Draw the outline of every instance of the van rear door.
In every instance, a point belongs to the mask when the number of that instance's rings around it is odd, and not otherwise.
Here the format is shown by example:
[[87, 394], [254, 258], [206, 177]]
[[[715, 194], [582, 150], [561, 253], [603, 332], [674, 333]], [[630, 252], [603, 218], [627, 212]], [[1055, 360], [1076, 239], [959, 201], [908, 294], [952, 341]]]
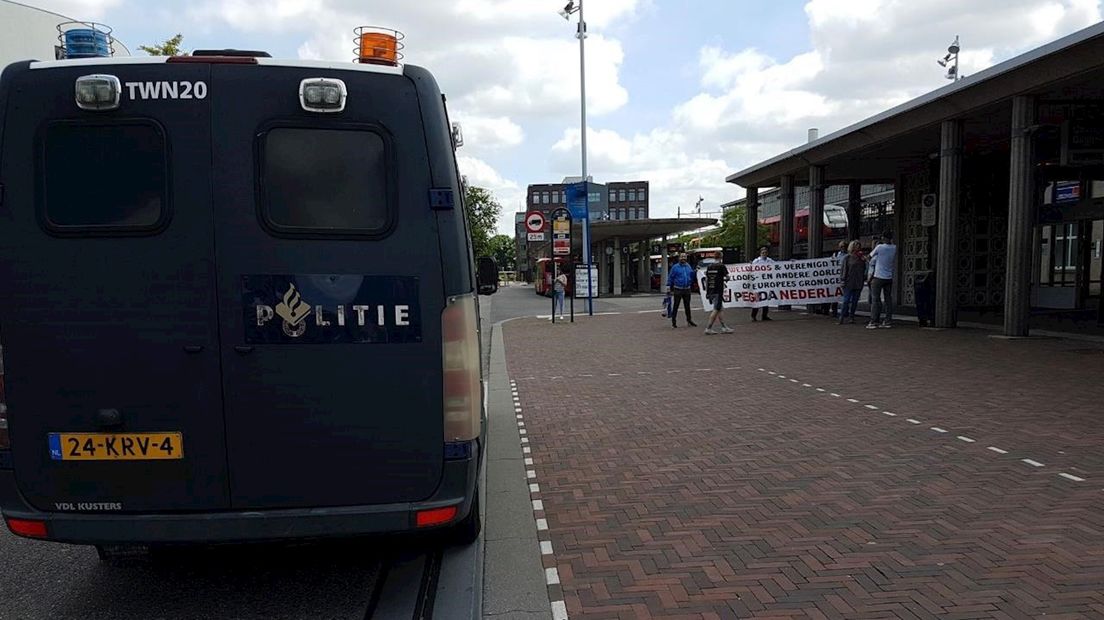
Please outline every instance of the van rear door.
[[[210, 70], [202, 65], [177, 66], [169, 83], [163, 63], [28, 69], [15, 73], [4, 126], [0, 178], [6, 192], [0, 233], [0, 314], [15, 475], [22, 494], [37, 508], [48, 511], [150, 511], [223, 509], [229, 507], [220, 376], [210, 179], [210, 105], [204, 97]], [[93, 73], [116, 74], [123, 86], [119, 110], [91, 112], [79, 110], [73, 98], [76, 78]], [[140, 438], [142, 433], [160, 433], [153, 446]]]
[[[211, 91], [216, 232], [228, 456], [232, 505], [236, 508], [262, 508], [360, 505], [415, 501], [429, 497], [438, 486], [443, 467], [441, 312], [445, 303], [437, 228], [429, 202], [430, 174], [415, 88], [407, 77], [350, 70], [226, 64], [213, 66]], [[319, 77], [342, 78], [349, 92], [344, 111], [334, 114], [306, 112], [299, 103], [300, 81]]]

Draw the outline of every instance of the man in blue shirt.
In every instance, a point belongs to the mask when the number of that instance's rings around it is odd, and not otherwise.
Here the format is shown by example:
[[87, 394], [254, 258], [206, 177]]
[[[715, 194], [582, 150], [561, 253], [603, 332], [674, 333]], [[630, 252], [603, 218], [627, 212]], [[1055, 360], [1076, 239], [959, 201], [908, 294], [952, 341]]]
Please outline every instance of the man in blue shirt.
[[679, 262], [670, 269], [667, 282], [668, 292], [673, 298], [671, 315], [672, 327], [677, 329], [677, 315], [680, 302], [685, 304], [685, 314], [688, 325], [696, 328], [696, 324], [692, 321], [690, 303], [691, 299], [692, 285], [695, 275], [693, 269], [687, 262], [687, 255], [683, 253], [679, 255]]

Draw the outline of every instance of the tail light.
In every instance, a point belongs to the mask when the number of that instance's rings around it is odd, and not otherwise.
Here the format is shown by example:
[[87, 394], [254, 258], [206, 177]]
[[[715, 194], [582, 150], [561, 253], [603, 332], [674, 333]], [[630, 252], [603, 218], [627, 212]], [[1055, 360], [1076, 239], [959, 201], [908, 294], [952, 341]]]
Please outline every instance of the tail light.
[[455, 505], [443, 508], [431, 509], [416, 512], [416, 527], [428, 527], [446, 524], [453, 520], [458, 513], [458, 509]]
[[47, 530], [46, 523], [42, 521], [11, 518], [7, 518], [6, 522], [11, 532], [20, 536], [34, 538], [45, 538], [47, 535]]
[[442, 315], [444, 420], [445, 442], [471, 441], [479, 437], [481, 422], [481, 399], [479, 341], [476, 299], [473, 294], [451, 298]]

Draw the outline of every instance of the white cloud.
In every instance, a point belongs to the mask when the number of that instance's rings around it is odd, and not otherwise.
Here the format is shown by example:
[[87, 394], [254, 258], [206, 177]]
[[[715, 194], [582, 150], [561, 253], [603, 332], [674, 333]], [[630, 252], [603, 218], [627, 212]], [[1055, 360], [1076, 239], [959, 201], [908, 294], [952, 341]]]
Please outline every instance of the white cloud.
[[514, 230], [514, 215], [516, 211], [524, 209], [526, 190], [515, 181], [505, 178], [501, 174], [485, 161], [469, 155], [459, 154], [457, 158], [461, 174], [465, 175], [469, 184], [490, 190], [502, 206], [502, 212], [499, 219], [497, 230], [505, 234], [512, 234]]
[[56, 13], [77, 20], [93, 20], [103, 18], [107, 11], [122, 4], [122, 0], [47, 0], [43, 1], [26, 2], [38, 8]]
[[[961, 71], [966, 75], [1101, 20], [1100, 5], [1096, 0], [974, 0], [969, 3], [947, 0], [810, 0], [805, 7], [813, 46], [789, 58], [777, 59], [757, 49], [727, 50], [714, 44], [700, 48], [698, 62], [701, 90], [674, 107], [665, 126], [624, 135], [601, 127], [600, 121], [587, 133], [591, 173], [600, 179], [648, 179], [652, 184], [652, 214], [673, 215], [678, 205], [688, 209], [702, 195], [707, 208], [743, 195], [742, 189], [723, 183], [726, 175], [805, 142], [807, 128], [818, 127], [822, 135], [946, 84], [936, 62], [956, 34], [962, 37]], [[553, 146], [552, 165], [562, 169], [577, 163], [580, 131], [569, 128]]]
[[466, 148], [477, 148], [481, 152], [501, 149], [520, 145], [524, 140], [524, 132], [522, 128], [507, 117], [468, 116], [463, 114], [456, 114], [454, 120], [461, 124]]

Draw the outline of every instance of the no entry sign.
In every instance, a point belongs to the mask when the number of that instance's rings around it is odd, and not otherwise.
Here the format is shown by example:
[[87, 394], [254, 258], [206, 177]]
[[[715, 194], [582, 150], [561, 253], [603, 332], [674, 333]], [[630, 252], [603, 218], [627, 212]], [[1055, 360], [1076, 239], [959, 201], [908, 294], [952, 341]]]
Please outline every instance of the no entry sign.
[[545, 226], [545, 219], [543, 214], [539, 211], [532, 211], [526, 214], [525, 222], [528, 233], [529, 232], [535, 233], [543, 231]]

